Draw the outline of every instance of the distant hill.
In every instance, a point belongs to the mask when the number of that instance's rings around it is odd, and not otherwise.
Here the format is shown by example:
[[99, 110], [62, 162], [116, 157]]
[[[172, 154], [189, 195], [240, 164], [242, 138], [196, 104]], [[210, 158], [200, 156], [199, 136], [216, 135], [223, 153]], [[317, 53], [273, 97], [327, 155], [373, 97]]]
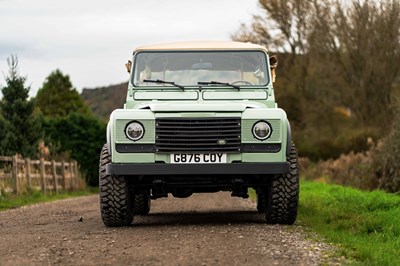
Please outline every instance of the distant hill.
[[83, 89], [81, 95], [87, 105], [91, 108], [95, 115], [104, 120], [108, 120], [109, 116], [114, 109], [118, 108], [122, 108], [126, 98], [128, 84], [129, 83], [125, 82], [120, 84], [97, 88], [91, 89]]

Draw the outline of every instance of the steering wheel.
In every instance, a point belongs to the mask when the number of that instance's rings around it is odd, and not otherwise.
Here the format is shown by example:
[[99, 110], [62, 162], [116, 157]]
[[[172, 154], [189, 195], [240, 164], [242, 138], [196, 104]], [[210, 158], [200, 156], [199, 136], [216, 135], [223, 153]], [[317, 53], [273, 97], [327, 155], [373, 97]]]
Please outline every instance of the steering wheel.
[[238, 83], [242, 83], [246, 85], [254, 85], [254, 84], [248, 81], [244, 80], [239, 80], [231, 83], [232, 85], [236, 85]]

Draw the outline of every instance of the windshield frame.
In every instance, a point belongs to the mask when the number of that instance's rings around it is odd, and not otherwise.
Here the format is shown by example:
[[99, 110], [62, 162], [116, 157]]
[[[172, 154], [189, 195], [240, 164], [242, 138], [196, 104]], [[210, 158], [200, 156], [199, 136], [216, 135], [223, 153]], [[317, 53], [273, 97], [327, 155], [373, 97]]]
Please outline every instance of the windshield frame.
[[[242, 89], [266, 89], [270, 86], [271, 82], [271, 71], [270, 69], [268, 53], [261, 49], [227, 49], [223, 50], [142, 50], [136, 51], [133, 55], [133, 61], [131, 74], [130, 79], [130, 83], [133, 89], [138, 90], [170, 90], [174, 89], [181, 90], [180, 88], [172, 85], [164, 84], [164, 86], [156, 85], [157, 84], [151, 85], [142, 86], [135, 84], [135, 80], [138, 74], [136, 74], [137, 68], [137, 56], [142, 53], [183, 53], [246, 53], [259, 53], [265, 58], [263, 58], [265, 66], [265, 84], [241, 85], [237, 85]], [[193, 84], [189, 85], [185, 84], [181, 84], [186, 89], [221, 89], [219, 88], [233, 89], [232, 85], [218, 84], [213, 84], [205, 85]], [[209, 82], [212, 80], [198, 80], [204, 82]], [[177, 82], [174, 80], [166, 80], [169, 82]]]

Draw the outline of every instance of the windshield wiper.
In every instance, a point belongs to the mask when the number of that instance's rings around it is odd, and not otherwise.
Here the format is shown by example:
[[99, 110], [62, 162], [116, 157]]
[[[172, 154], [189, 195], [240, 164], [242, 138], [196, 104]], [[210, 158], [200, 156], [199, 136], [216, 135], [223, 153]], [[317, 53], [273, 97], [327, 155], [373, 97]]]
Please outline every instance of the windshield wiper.
[[200, 85], [219, 85], [230, 86], [239, 90], [240, 90], [240, 86], [235, 85], [230, 83], [220, 82], [216, 81], [202, 82], [199, 81], [197, 84]]
[[166, 81], [158, 79], [156, 80], [148, 79], [144, 79], [143, 82], [157, 83], [162, 84], [167, 84], [172, 85], [176, 87], [181, 88], [183, 90], [185, 89], [184, 86], [177, 84], [174, 82], [170, 81]]

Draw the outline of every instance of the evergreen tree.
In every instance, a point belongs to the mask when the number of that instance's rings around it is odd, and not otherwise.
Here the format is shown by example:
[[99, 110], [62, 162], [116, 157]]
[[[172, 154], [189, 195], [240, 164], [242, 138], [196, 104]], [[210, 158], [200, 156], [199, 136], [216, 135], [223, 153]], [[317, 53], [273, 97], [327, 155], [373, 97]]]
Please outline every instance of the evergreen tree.
[[26, 77], [19, 76], [18, 69], [18, 61], [17, 57], [12, 55], [7, 61], [9, 66], [9, 75], [5, 77], [6, 82], [6, 86], [2, 88], [3, 99], [0, 103], [0, 109], [1, 113], [0, 120], [0, 129], [1, 133], [0, 148], [0, 154], [5, 155], [13, 155], [17, 153], [27, 157], [32, 157], [36, 155], [37, 147], [38, 142], [41, 136], [40, 125], [39, 121], [33, 116], [34, 104], [32, 100], [28, 100], [30, 87], [25, 87]]
[[[4, 148], [6, 141], [7, 134], [6, 133], [5, 123], [6, 123], [4, 119], [1, 114], [1, 108], [0, 110], [0, 155], [1, 155], [5, 154], [4, 149]], [[0, 103], [1, 105], [1, 100]]]
[[89, 185], [98, 185], [98, 155], [105, 140], [105, 124], [94, 116], [79, 94], [73, 87], [68, 75], [64, 75], [60, 70], [54, 70], [46, 79], [42, 87], [38, 92], [36, 99], [36, 107], [39, 112], [39, 116], [42, 122], [45, 141], [47, 146], [50, 147], [53, 156], [61, 156], [65, 159], [71, 158], [75, 160], [79, 163], [81, 172], [85, 176], [86, 180]]
[[77, 112], [87, 114], [89, 113], [89, 108], [85, 104], [83, 100], [79, 94], [73, 86], [68, 75], [64, 75], [61, 71], [57, 69], [50, 74], [46, 79], [42, 87], [38, 92], [36, 98], [36, 107], [40, 110], [43, 115], [48, 116], [65, 116], [72, 112]]

